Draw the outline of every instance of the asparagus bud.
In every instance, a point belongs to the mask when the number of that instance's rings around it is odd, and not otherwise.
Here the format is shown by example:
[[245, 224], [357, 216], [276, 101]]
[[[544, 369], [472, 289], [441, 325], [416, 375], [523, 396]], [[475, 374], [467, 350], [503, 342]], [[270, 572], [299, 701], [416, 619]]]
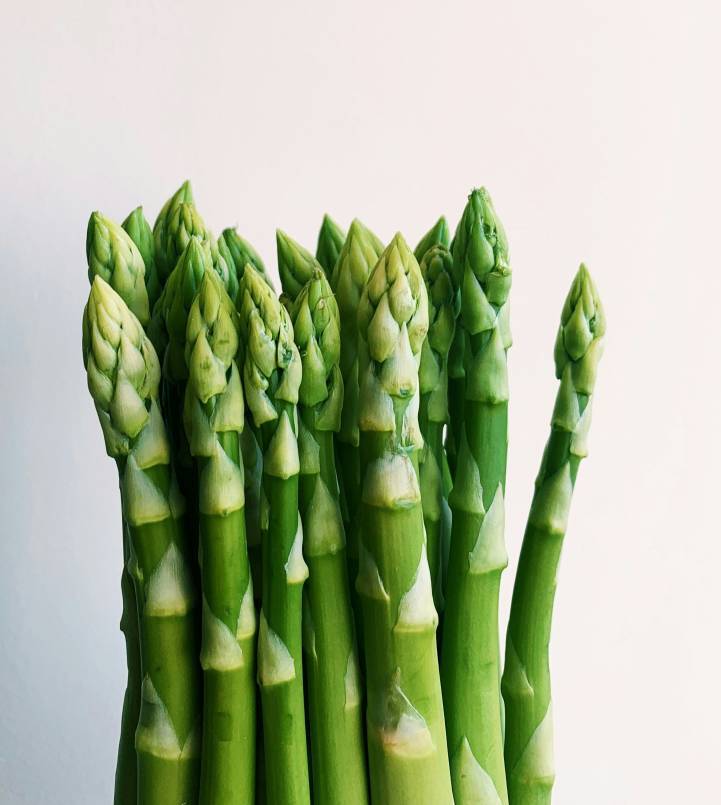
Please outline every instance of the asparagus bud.
[[131, 212], [122, 224], [123, 229], [135, 244], [141, 254], [145, 267], [145, 281], [148, 297], [150, 314], [152, 314], [155, 304], [160, 294], [161, 289], [155, 257], [155, 246], [152, 231], [148, 222], [143, 213], [143, 208], [140, 206]]
[[327, 214], [323, 216], [323, 221], [319, 233], [316, 252], [316, 258], [328, 278], [332, 277], [331, 276], [341, 250], [346, 238], [346, 234], [332, 218]]

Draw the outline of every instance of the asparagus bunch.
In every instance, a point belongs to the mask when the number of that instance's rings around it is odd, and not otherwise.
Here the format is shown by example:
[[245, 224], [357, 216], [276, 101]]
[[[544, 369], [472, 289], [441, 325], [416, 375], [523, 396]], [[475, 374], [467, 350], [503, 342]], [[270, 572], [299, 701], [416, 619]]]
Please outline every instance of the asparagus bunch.
[[549, 643], [558, 564], [579, 463], [584, 456], [605, 320], [596, 289], [582, 265], [565, 302], [554, 354], [560, 385], [519, 560], [501, 674], [497, 601], [505, 564], [504, 511], [509, 394], [508, 373], [510, 271], [505, 233], [486, 190], [472, 191], [450, 247], [447, 220], [441, 216], [412, 253], [400, 233], [386, 247], [356, 219], [346, 234], [325, 215], [315, 256], [278, 229], [279, 299], [259, 253], [232, 228], [216, 239], [202, 220], [187, 182], [165, 203], [152, 230], [139, 206], [119, 225], [97, 211], [89, 221], [86, 245], [91, 290], [83, 319], [83, 360], [107, 450], [118, 466], [122, 508], [122, 620], [128, 669], [116, 770], [115, 805], [368, 804], [547, 805], [551, 800], [553, 769]]

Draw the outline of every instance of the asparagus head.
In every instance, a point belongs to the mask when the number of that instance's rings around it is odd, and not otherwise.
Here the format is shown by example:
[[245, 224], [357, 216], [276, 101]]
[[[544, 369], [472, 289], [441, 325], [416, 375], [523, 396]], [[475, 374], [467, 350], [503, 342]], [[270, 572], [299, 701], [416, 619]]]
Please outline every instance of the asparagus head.
[[323, 221], [319, 233], [316, 251], [316, 258], [325, 272], [326, 276], [330, 278], [341, 250], [346, 238], [346, 234], [332, 218], [327, 214], [323, 216]]

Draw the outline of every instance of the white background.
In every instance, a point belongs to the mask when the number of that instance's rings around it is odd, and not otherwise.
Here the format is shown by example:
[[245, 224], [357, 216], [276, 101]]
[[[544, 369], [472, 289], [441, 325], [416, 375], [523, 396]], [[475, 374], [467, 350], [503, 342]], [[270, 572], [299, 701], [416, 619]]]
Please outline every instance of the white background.
[[275, 269], [274, 227], [278, 225], [312, 248], [325, 210], [345, 225], [357, 214], [386, 241], [398, 228], [414, 243], [441, 212], [455, 225], [471, 186], [486, 184], [508, 231], [514, 272], [511, 429], [507, 541], [512, 558], [503, 589], [505, 624], [514, 566], [556, 387], [550, 356], [563, 297], [580, 260], [587, 260], [606, 304], [609, 337], [600, 373], [589, 459], [581, 468], [561, 572], [552, 645], [557, 753], [556, 805], [678, 804], [718, 802], [721, 533], [718, 526], [721, 387], [719, 225], [719, 5], [714, 2], [569, 1], [536, 3], [388, 2], [341, 3], [29, 2], [3, 5], [0, 44], [2, 96], [0, 135], [0, 481], [0, 800], [5, 804], [110, 803], [124, 674], [118, 579], [121, 553], [115, 467], [105, 454], [80, 359], [80, 318], [87, 291], [84, 245], [87, 216], [96, 207], [120, 221], [141, 201], [150, 218], [186, 176], [192, 179], [199, 208], [213, 230], [236, 223]]

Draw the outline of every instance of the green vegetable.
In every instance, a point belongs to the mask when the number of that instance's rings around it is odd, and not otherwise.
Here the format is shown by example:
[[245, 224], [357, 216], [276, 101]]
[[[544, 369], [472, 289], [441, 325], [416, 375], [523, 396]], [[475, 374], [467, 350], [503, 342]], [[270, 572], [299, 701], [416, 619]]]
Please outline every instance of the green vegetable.
[[155, 261], [155, 246], [152, 231], [148, 222], [144, 216], [142, 205], [131, 212], [122, 224], [122, 228], [129, 235], [141, 254], [145, 267], [145, 284], [147, 289], [149, 308], [151, 315], [161, 291], [157, 268]]
[[572, 495], [580, 462], [587, 454], [587, 438], [591, 415], [591, 402], [605, 329], [605, 317], [596, 289], [586, 268], [582, 264], [574, 280], [564, 306], [554, 352], [556, 375], [560, 384], [551, 421], [551, 432], [544, 453], [526, 528], [514, 588], [506, 645], [506, 656], [502, 687], [506, 710], [505, 756], [511, 805], [543, 805], [551, 802], [551, 790], [554, 782], [553, 741], [549, 655], [552, 615], [560, 554], [566, 530]]
[[304, 555], [309, 568], [309, 579], [304, 590], [304, 644], [308, 677], [309, 719], [313, 773], [313, 800], [316, 805], [347, 803], [362, 805], [368, 801], [361, 693], [345, 549], [345, 537], [339, 504], [333, 438], [339, 426], [343, 395], [342, 379], [339, 368], [340, 332], [338, 308], [324, 272], [318, 267], [296, 299], [292, 309], [295, 338], [300, 352], [303, 372], [299, 395], [300, 506], [304, 531]]
[[246, 264], [250, 263], [263, 278], [271, 289], [274, 287], [261, 258], [251, 244], [239, 235], [235, 229], [231, 228], [226, 228], [223, 232], [219, 241], [223, 241], [223, 243], [234, 264], [238, 282], [242, 278], [243, 272]]
[[144, 327], [149, 322], [150, 311], [145, 279], [145, 265], [140, 252], [126, 232], [119, 226], [99, 212], [93, 212], [88, 223], [86, 242], [86, 253], [88, 264], [88, 276], [91, 284], [95, 276], [100, 276], [117, 292]]
[[442, 649], [442, 679], [455, 803], [508, 803], [504, 768], [498, 621], [498, 599], [501, 573], [508, 563], [504, 542], [504, 497], [507, 451], [508, 382], [506, 352], [511, 343], [508, 316], [511, 278], [505, 234], [485, 189], [472, 192], [456, 234], [453, 253], [454, 271], [461, 284], [461, 328], [466, 334], [467, 343], [464, 411], [454, 484], [449, 500], [453, 515]]
[[435, 246], [439, 246], [448, 247], [450, 234], [448, 225], [444, 216], [441, 216], [433, 226], [421, 239], [416, 247], [414, 254], [419, 264], [422, 262], [423, 258], [428, 250]]
[[140, 614], [140, 639], [143, 677], [140, 715], [135, 741], [138, 758], [138, 802], [142, 805], [178, 805], [197, 801], [200, 741], [199, 675], [197, 633], [195, 628], [197, 596], [189, 566], [188, 547], [181, 524], [183, 503], [171, 474], [169, 447], [158, 401], [159, 361], [137, 318], [103, 279], [95, 276], [83, 320], [83, 352], [90, 392], [94, 400], [109, 455], [116, 459], [121, 481], [123, 513], [130, 539], [129, 563]]
[[283, 292], [291, 304], [305, 284], [311, 280], [316, 269], [323, 270], [317, 260], [303, 247], [281, 230], [276, 230], [276, 237], [279, 273]]
[[203, 604], [203, 635], [200, 659], [204, 671], [203, 728], [200, 798], [201, 805], [238, 805], [254, 803], [255, 765], [255, 612], [246, 541], [243, 470], [240, 437], [244, 424], [244, 405], [240, 375], [235, 360], [238, 348], [237, 315], [217, 273], [206, 269], [188, 316], [185, 355], [189, 373], [185, 401], [185, 424], [190, 450], [198, 466], [199, 538]]
[[316, 251], [316, 258], [325, 272], [326, 276], [330, 278], [341, 250], [346, 238], [346, 234], [332, 218], [327, 214], [323, 216], [323, 221], [319, 233]]
[[297, 439], [297, 404], [302, 368], [289, 315], [257, 271], [247, 264], [241, 282], [239, 298], [240, 326], [245, 351], [243, 377], [246, 399], [256, 427], [260, 431], [263, 453], [263, 490], [266, 501], [267, 531], [263, 540], [263, 562], [262, 603], [258, 641], [258, 680], [261, 688], [267, 795], [268, 802], [277, 805], [307, 804], [310, 800], [304, 705], [302, 657], [302, 586], [309, 573], [302, 554], [303, 537], [298, 510], [298, 474], [300, 469]]
[[452, 281], [452, 256], [444, 245], [436, 245], [427, 250], [420, 264], [420, 269], [427, 288], [429, 305], [429, 332], [422, 346], [419, 374], [420, 405], [419, 421], [424, 441], [419, 474], [426, 532], [427, 551], [436, 608], [440, 611], [443, 603], [442, 584], [442, 546], [450, 540], [450, 515], [443, 475], [446, 461], [443, 443], [444, 429], [448, 421], [447, 370], [448, 354], [455, 330], [460, 300]]
[[451, 805], [452, 799], [435, 634], [438, 620], [433, 602], [418, 478], [418, 456], [423, 444], [418, 422], [418, 362], [428, 327], [427, 295], [417, 261], [399, 233], [381, 256], [366, 283], [357, 311], [360, 337], [360, 448], [362, 459], [362, 516], [357, 589], [362, 600], [368, 699], [367, 722], [372, 800], [376, 804], [415, 805], [420, 802]]
[[[358, 345], [359, 340], [357, 320], [359, 302], [365, 283], [383, 251], [383, 246], [379, 239], [358, 220], [354, 219], [350, 226], [348, 234], [331, 277], [331, 285], [339, 307], [341, 342], [340, 367], [343, 380], [344, 395], [340, 429], [336, 437], [336, 444], [341, 490], [341, 501], [345, 524], [350, 578], [353, 585], [358, 574], [358, 527], [360, 508], [360, 463], [358, 414], [359, 402]], [[352, 587], [356, 615], [360, 615], [360, 605]]]
[[163, 206], [153, 226], [153, 233], [155, 248], [155, 257], [159, 283], [162, 289], [191, 237], [195, 235], [205, 238], [206, 234], [205, 225], [196, 210], [190, 182], [186, 181]]

